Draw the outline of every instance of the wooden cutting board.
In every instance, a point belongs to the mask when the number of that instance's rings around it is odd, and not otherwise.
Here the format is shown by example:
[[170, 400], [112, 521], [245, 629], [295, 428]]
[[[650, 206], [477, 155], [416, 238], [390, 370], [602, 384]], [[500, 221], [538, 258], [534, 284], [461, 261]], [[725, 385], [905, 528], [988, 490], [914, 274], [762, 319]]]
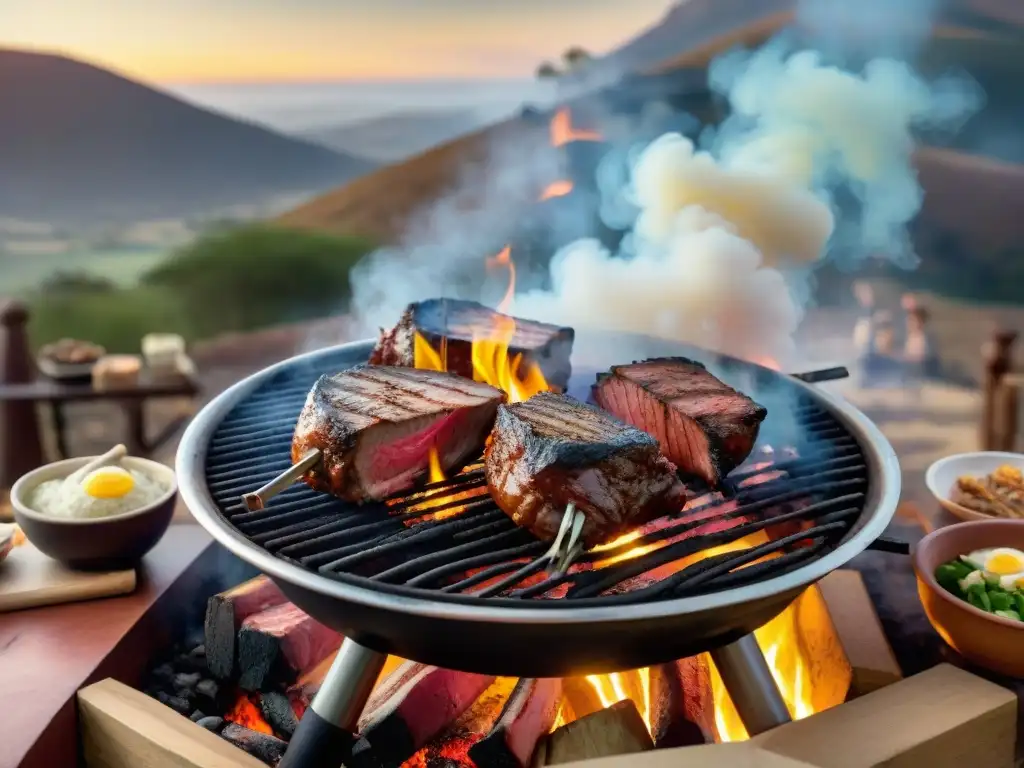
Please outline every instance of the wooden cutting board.
[[13, 549], [7, 557], [0, 561], [0, 613], [30, 608], [131, 593], [136, 588], [136, 573], [134, 569], [114, 572], [97, 573], [72, 571], [45, 555], [27, 541]]

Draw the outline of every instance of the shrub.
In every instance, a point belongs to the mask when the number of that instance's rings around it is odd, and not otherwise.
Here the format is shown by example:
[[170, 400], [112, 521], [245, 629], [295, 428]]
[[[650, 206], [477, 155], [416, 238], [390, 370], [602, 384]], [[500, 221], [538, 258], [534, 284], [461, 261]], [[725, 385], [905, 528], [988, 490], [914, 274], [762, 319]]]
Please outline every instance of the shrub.
[[316, 318], [346, 309], [350, 298], [349, 271], [373, 247], [368, 241], [259, 225], [209, 235], [176, 253], [143, 276], [138, 286], [120, 289], [106, 281], [81, 273], [57, 273], [43, 284], [33, 300], [30, 333], [35, 346], [63, 337], [83, 338], [103, 345], [111, 352], [138, 352], [140, 337], [151, 332], [175, 332], [192, 341], [231, 331], [246, 331], [270, 325]]
[[272, 324], [316, 318], [347, 308], [349, 297], [349, 271], [362, 257], [374, 249], [366, 240], [259, 225], [207, 236], [182, 250], [144, 276], [143, 285], [162, 288], [179, 298], [194, 325], [194, 333], [204, 336], [227, 331], [246, 330]]

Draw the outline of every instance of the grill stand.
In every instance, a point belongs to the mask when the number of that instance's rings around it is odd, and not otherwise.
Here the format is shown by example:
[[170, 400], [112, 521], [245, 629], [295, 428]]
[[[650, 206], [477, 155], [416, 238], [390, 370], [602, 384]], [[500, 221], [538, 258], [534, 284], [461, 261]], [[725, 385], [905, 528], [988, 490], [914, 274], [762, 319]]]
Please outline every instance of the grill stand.
[[740, 718], [748, 733], [752, 737], [778, 726], [791, 722], [791, 716], [753, 634], [748, 634], [739, 640], [709, 652]]
[[320, 688], [301, 719], [278, 768], [338, 768], [346, 763], [350, 754], [359, 719], [388, 656], [366, 648], [349, 639], [345, 639]]
[[[278, 768], [337, 768], [345, 763], [350, 753], [358, 721], [388, 656], [346, 639], [309, 708], [305, 712]], [[749, 735], [754, 736], [791, 721], [789, 712], [753, 635], [747, 635], [736, 642], [711, 651], [712, 658]]]

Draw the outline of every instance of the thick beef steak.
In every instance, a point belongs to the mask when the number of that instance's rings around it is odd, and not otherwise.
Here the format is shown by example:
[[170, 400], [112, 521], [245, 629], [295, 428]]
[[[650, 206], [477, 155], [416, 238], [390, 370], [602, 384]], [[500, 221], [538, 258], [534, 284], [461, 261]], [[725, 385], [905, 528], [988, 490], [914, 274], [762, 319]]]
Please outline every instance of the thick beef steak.
[[314, 385], [299, 416], [292, 444], [292, 458], [296, 463], [313, 448], [322, 451], [322, 459], [303, 479], [312, 487], [350, 501], [378, 500], [409, 488], [429, 472], [431, 448], [436, 450], [441, 468], [448, 473], [478, 456], [493, 424], [497, 407], [506, 397], [500, 390], [453, 374], [405, 368], [361, 365], [330, 376], [322, 376]]
[[520, 369], [529, 364], [536, 364], [550, 386], [561, 391], [567, 386], [571, 371], [570, 359], [574, 338], [574, 329], [505, 315], [476, 302], [454, 299], [438, 298], [409, 304], [396, 326], [389, 330], [383, 330], [370, 358], [370, 364], [413, 367], [415, 362], [415, 336], [418, 332], [434, 350], [440, 350], [444, 339], [444, 356], [448, 371], [473, 379], [472, 344], [474, 338], [490, 339], [501, 323], [515, 322], [515, 331], [509, 343], [509, 357], [521, 355]]
[[767, 409], [717, 379], [701, 364], [685, 357], [654, 359], [613, 367], [609, 373], [600, 375], [592, 393], [593, 399], [600, 407], [657, 438], [666, 457], [684, 472], [700, 477], [713, 486], [747, 458], [754, 446], [761, 423], [767, 415]]
[[498, 506], [519, 525], [527, 528], [539, 538], [549, 540], [556, 536], [566, 507], [571, 501], [587, 517], [582, 531], [584, 545], [588, 547], [611, 539], [650, 519], [681, 509], [685, 501], [685, 489], [676, 476], [675, 467], [661, 455], [656, 439], [644, 432], [621, 422], [606, 413], [563, 395], [543, 392], [523, 402], [499, 407], [493, 435], [485, 452], [485, 472], [489, 489]]

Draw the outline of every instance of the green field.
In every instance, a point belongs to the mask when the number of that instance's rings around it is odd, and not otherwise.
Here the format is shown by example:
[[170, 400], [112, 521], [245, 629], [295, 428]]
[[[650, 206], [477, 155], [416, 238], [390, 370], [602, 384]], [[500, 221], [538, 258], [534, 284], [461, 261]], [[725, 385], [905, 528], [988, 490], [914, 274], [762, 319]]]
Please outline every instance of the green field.
[[108, 279], [121, 286], [127, 287], [135, 284], [139, 277], [164, 259], [168, 254], [167, 250], [138, 248], [89, 251], [84, 250], [58, 254], [34, 255], [20, 255], [0, 254], [0, 295], [20, 297], [29, 292], [48, 278], [59, 272], [70, 272], [83, 273]]

